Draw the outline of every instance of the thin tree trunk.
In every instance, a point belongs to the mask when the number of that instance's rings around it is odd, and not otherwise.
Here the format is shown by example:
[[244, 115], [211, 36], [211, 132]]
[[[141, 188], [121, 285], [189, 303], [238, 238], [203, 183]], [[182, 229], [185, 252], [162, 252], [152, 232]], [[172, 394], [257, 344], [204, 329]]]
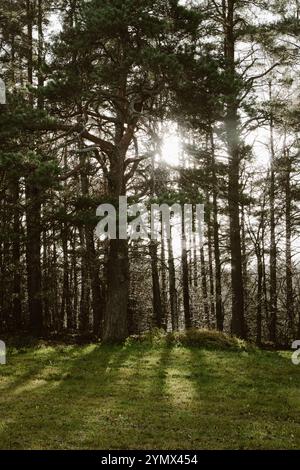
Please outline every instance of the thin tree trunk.
[[[277, 339], [277, 256], [276, 235], [275, 228], [276, 230], [275, 211], [275, 161], [274, 138], [274, 129], [273, 116], [271, 112], [270, 123], [270, 135], [271, 157], [270, 184], [270, 307], [269, 312], [270, 318], [269, 325], [270, 341], [276, 343]], [[270, 82], [269, 87], [269, 94], [270, 102], [272, 99], [272, 87]]]
[[286, 167], [285, 172], [285, 232], [286, 238], [285, 262], [286, 278], [286, 311], [288, 323], [288, 339], [294, 339], [295, 336], [294, 325], [295, 314], [294, 309], [294, 297], [293, 280], [292, 257], [291, 247], [292, 225], [291, 202], [291, 186], [290, 182], [291, 174], [291, 160], [288, 152], [286, 149], [285, 154], [286, 154], [285, 163], [284, 161]]
[[184, 227], [184, 219], [182, 216], [181, 239], [182, 246], [181, 249], [181, 254], [182, 276], [183, 302], [184, 310], [185, 328], [188, 329], [192, 327], [192, 318], [190, 306], [189, 278], [189, 273], [187, 253], [186, 238]]
[[79, 227], [79, 232], [81, 251], [81, 257], [80, 278], [81, 282], [80, 299], [79, 325], [80, 332], [86, 335], [89, 331], [89, 297], [90, 293], [89, 284], [89, 273], [88, 268], [86, 248], [86, 244], [83, 227]]
[[248, 269], [247, 248], [246, 234], [245, 223], [245, 209], [244, 204], [242, 204], [241, 211], [241, 226], [242, 238], [241, 236], [242, 244], [242, 265], [243, 277], [244, 293], [245, 315], [247, 319], [248, 299]]
[[161, 297], [161, 293], [159, 276], [158, 267], [157, 244], [158, 243], [151, 239], [149, 246], [150, 255], [151, 261], [152, 283], [152, 295], [153, 313], [154, 325], [159, 328], [163, 328], [163, 318]]
[[10, 187], [13, 206], [13, 228], [12, 251], [13, 277], [13, 322], [16, 329], [20, 329], [22, 325], [22, 314], [21, 291], [21, 242], [20, 238], [21, 234], [20, 211], [19, 204], [20, 204], [19, 197], [19, 182], [17, 178], [12, 178], [10, 183]]
[[[42, 68], [44, 60], [44, 43], [43, 20], [43, 0], [38, 0], [38, 65], [37, 63], [38, 69], [38, 86], [40, 90], [44, 85], [44, 78]], [[38, 101], [38, 108], [43, 110], [44, 102], [42, 94], [39, 94]]]
[[43, 327], [43, 318], [41, 282], [41, 261], [40, 257], [41, 249], [41, 209], [40, 190], [36, 185], [34, 181], [26, 180], [26, 222], [27, 226], [26, 245], [27, 278], [28, 290], [29, 323], [31, 331], [38, 335], [42, 333]]
[[88, 260], [89, 274], [91, 282], [92, 302], [93, 322], [93, 333], [98, 337], [102, 337], [103, 323], [104, 302], [104, 298], [100, 278], [100, 263], [96, 252], [93, 232], [93, 228], [87, 225], [85, 231], [86, 242], [87, 258]]
[[167, 284], [166, 263], [166, 256], [165, 239], [166, 238], [162, 237], [161, 242], [161, 264], [160, 262], [161, 270], [161, 296], [162, 318], [162, 327], [163, 329], [167, 329], [168, 318], [167, 293]]
[[201, 279], [202, 293], [203, 301], [204, 315], [206, 323], [206, 325], [209, 329], [210, 325], [210, 318], [208, 300], [207, 276], [206, 269], [205, 257], [204, 253], [204, 249], [202, 246], [200, 249], [201, 275]]
[[176, 283], [175, 270], [173, 250], [172, 243], [172, 232], [169, 239], [168, 237], [168, 258], [169, 280], [169, 289], [170, 307], [171, 315], [172, 331], [178, 330], [178, 319], [177, 300]]
[[[30, 175], [26, 180], [25, 184], [26, 202], [26, 214], [27, 232], [26, 251], [27, 273], [28, 295], [29, 322], [31, 331], [38, 335], [42, 333], [43, 327], [43, 315], [41, 295], [41, 261], [40, 257], [41, 247], [41, 198], [39, 186], [35, 181], [34, 175]], [[27, 18], [27, 79], [29, 84], [33, 85], [33, 8], [31, 0], [26, 0]], [[31, 93], [29, 96], [30, 105], [33, 106], [33, 98]]]
[[[79, 326], [82, 333], [85, 334], [89, 332], [89, 300], [90, 294], [89, 271], [89, 262], [87, 250], [86, 229], [85, 225], [79, 227], [79, 232], [81, 248], [81, 292], [80, 307]], [[89, 191], [88, 182], [88, 178], [86, 172], [86, 157], [82, 154], [80, 157], [80, 162], [83, 168], [80, 174], [80, 178], [81, 192], [84, 198], [88, 198]]]
[[[47, 238], [47, 231], [43, 230], [41, 234], [42, 246], [42, 271], [43, 275], [42, 280], [42, 289], [46, 294], [43, 299], [43, 317], [44, 329], [48, 331], [57, 330], [57, 320], [54, 313], [54, 301], [50, 302], [51, 288], [51, 260], [49, 244]], [[49, 307], [51, 302], [51, 308]], [[52, 239], [52, 243], [54, 242]]]
[[215, 316], [215, 292], [214, 281], [213, 264], [212, 241], [211, 215], [210, 202], [210, 198], [208, 193], [207, 195], [207, 231], [208, 253], [208, 263], [209, 285], [209, 290], [210, 296], [209, 294], [210, 306], [210, 317], [214, 322]]
[[72, 310], [70, 290], [70, 272], [68, 254], [68, 228], [67, 223], [62, 223], [61, 236], [63, 255], [63, 280], [62, 293], [61, 310], [60, 315], [64, 324], [66, 319], [67, 329], [74, 329]]
[[69, 319], [67, 325], [68, 329], [78, 329], [78, 285], [77, 262], [76, 252], [77, 244], [77, 231], [74, 227], [74, 232], [71, 237], [72, 253], [72, 268], [71, 272], [72, 276], [71, 286], [73, 283], [73, 302], [72, 315]]
[[223, 327], [224, 319], [222, 301], [222, 288], [221, 271], [220, 250], [219, 233], [218, 210], [218, 184], [216, 171], [215, 152], [215, 147], [214, 140], [213, 131], [211, 128], [210, 135], [211, 148], [212, 170], [213, 198], [212, 205], [213, 203], [213, 229], [214, 249], [215, 271], [215, 291], [216, 313], [216, 324], [218, 330], [223, 331]]
[[[256, 342], [259, 346], [262, 341], [262, 311], [263, 289], [263, 266], [261, 253], [260, 246], [256, 246], [257, 269], [257, 288], [256, 311]], [[260, 243], [258, 239], [258, 244]]]

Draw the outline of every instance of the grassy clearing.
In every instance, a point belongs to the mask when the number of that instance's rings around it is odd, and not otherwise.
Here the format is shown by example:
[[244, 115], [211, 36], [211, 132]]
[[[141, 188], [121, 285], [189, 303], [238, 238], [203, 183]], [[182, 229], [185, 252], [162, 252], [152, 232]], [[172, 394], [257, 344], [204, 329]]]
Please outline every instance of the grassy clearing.
[[0, 367], [0, 449], [6, 449], [223, 449], [291, 449], [300, 448], [300, 368], [291, 364], [289, 352], [244, 351], [218, 350], [130, 343], [124, 346], [112, 347], [95, 345], [33, 348], [9, 351], [8, 365]]

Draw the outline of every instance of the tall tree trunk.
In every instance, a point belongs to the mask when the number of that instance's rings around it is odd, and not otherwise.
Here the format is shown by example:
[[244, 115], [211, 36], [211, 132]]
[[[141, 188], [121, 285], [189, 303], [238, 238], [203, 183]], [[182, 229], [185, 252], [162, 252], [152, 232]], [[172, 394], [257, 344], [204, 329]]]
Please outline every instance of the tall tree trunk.
[[[41, 197], [39, 185], [35, 181], [34, 175], [30, 175], [25, 181], [26, 205], [26, 218], [27, 230], [26, 253], [27, 273], [28, 295], [29, 321], [31, 331], [38, 335], [42, 333], [43, 327], [43, 317], [41, 283], [41, 261], [40, 257], [41, 247]], [[27, 79], [29, 84], [33, 85], [33, 6], [31, 0], [26, 0], [27, 26]], [[30, 105], [33, 106], [33, 98], [31, 93], [29, 99]]]
[[[38, 71], [38, 86], [40, 90], [44, 85], [44, 78], [42, 68], [44, 60], [44, 43], [43, 20], [43, 0], [38, 0], [38, 9], [37, 7], [38, 13], [38, 59], [37, 63]], [[38, 101], [38, 108], [43, 110], [44, 102], [42, 94], [39, 94]]]
[[167, 295], [168, 297], [167, 290], [167, 284], [166, 261], [166, 254], [165, 239], [166, 238], [162, 237], [161, 242], [161, 264], [160, 262], [161, 270], [161, 296], [162, 318], [162, 328], [166, 330], [167, 329], [168, 319], [168, 305]]
[[244, 301], [245, 315], [247, 319], [248, 305], [249, 300], [248, 291], [248, 269], [247, 248], [246, 232], [245, 221], [245, 208], [243, 203], [241, 206], [241, 230], [242, 234], [241, 238], [242, 246], [242, 270], [243, 274], [244, 296]]
[[[1, 298], [0, 307], [0, 318], [2, 326], [2, 331], [5, 331], [11, 328], [12, 324], [11, 319], [11, 295], [9, 274], [8, 265], [9, 267], [11, 262], [10, 249], [10, 219], [11, 217], [9, 209], [9, 205], [7, 199], [8, 194], [5, 188], [1, 193], [1, 198], [0, 215], [1, 227], [0, 238], [1, 242], [0, 263], [0, 294]], [[9, 297], [7, 294], [9, 291]]]
[[[128, 246], [128, 241], [119, 238], [109, 241], [107, 264], [107, 295], [106, 308], [104, 320], [104, 326], [103, 339], [107, 342], [119, 342], [124, 340], [128, 334], [128, 310], [129, 288], [129, 269]], [[118, 208], [119, 204], [119, 196], [125, 195], [124, 167], [126, 151], [117, 148], [111, 159], [111, 165], [108, 180], [109, 197], [115, 202], [115, 207]]]
[[292, 264], [291, 239], [292, 235], [292, 231], [291, 196], [291, 185], [290, 181], [291, 175], [291, 158], [287, 149], [285, 152], [285, 189], [285, 234], [286, 242], [285, 259], [286, 281], [286, 311], [288, 323], [288, 336], [287, 340], [295, 338], [294, 323], [295, 318], [294, 305], [293, 273]]
[[269, 325], [269, 311], [268, 292], [267, 282], [266, 263], [265, 254], [266, 252], [265, 247], [264, 234], [262, 234], [262, 262], [263, 282], [263, 295], [264, 311], [266, 320], [268, 325]]
[[109, 342], [118, 342], [124, 340], [128, 334], [128, 324], [127, 320], [128, 308], [129, 286], [129, 273], [128, 250], [127, 240], [110, 240], [108, 255], [107, 280], [108, 281], [107, 302], [106, 307], [103, 340]]
[[178, 316], [177, 303], [176, 280], [174, 260], [172, 241], [172, 233], [171, 231], [170, 236], [167, 241], [168, 245], [168, 259], [169, 281], [169, 289], [170, 307], [171, 315], [172, 331], [178, 330]]
[[208, 300], [207, 276], [206, 269], [205, 257], [204, 253], [204, 249], [202, 246], [200, 249], [201, 275], [201, 281], [202, 291], [203, 303], [204, 315], [207, 328], [208, 327], [210, 327], [210, 318]]
[[[26, 12], [27, 34], [27, 80], [30, 85], [34, 84], [33, 83], [33, 9], [32, 0], [26, 0]], [[33, 97], [31, 93], [29, 95], [29, 101], [32, 107], [33, 105]]]
[[70, 236], [71, 241], [72, 251], [72, 265], [71, 272], [72, 276], [71, 280], [71, 284], [73, 287], [73, 300], [72, 317], [70, 317], [67, 326], [70, 329], [78, 329], [78, 279], [76, 249], [77, 249], [77, 231], [74, 226], [74, 230], [71, 237]]
[[209, 295], [210, 305], [210, 317], [214, 322], [215, 316], [215, 292], [214, 281], [213, 264], [212, 241], [212, 234], [211, 217], [210, 198], [207, 192], [207, 231], [208, 253], [208, 263], [209, 285], [209, 289], [210, 297]]
[[154, 325], [159, 328], [163, 328], [163, 315], [161, 297], [161, 293], [158, 266], [157, 245], [157, 241], [151, 240], [149, 246], [150, 255], [151, 261], [152, 283], [152, 299], [153, 311]]
[[86, 242], [83, 227], [79, 227], [79, 232], [81, 252], [80, 281], [80, 300], [79, 323], [79, 328], [81, 333], [86, 334], [89, 332], [89, 323], [90, 325], [89, 316], [89, 298], [90, 294], [89, 277], [88, 264], [87, 259], [86, 246]]
[[192, 264], [192, 283], [195, 288], [199, 287], [198, 286], [198, 258], [197, 245], [195, 233], [194, 232], [193, 237]]
[[60, 313], [63, 323], [66, 321], [67, 329], [74, 329], [75, 327], [74, 322], [71, 302], [70, 283], [70, 271], [68, 253], [68, 227], [67, 223], [63, 223], [61, 230], [61, 236], [63, 255], [63, 279], [62, 292], [61, 311]]
[[264, 192], [261, 208], [260, 224], [255, 245], [255, 252], [257, 263], [257, 287], [256, 310], [256, 342], [259, 346], [262, 342], [263, 333], [262, 329], [263, 315], [263, 309], [268, 323], [268, 309], [267, 288], [265, 266], [265, 248], [264, 244], [265, 240], [265, 215], [266, 195]]
[[226, 65], [225, 73], [228, 86], [225, 97], [226, 107], [225, 128], [228, 154], [229, 158], [228, 200], [230, 232], [231, 272], [232, 296], [232, 316], [231, 329], [232, 333], [242, 338], [246, 338], [246, 327], [244, 315], [244, 293], [241, 250], [241, 233], [239, 207], [240, 197], [240, 160], [241, 156], [240, 149], [239, 123], [238, 110], [237, 85], [235, 65], [235, 17], [234, 13], [236, 2], [235, 0], [227, 0], [227, 7], [224, 11], [224, 29], [225, 37], [224, 46]]
[[42, 306], [41, 273], [41, 261], [40, 257], [41, 249], [41, 205], [40, 190], [33, 180], [27, 179], [26, 184], [26, 224], [27, 228], [26, 241], [26, 253], [27, 273], [28, 295], [29, 321], [31, 331], [38, 335], [42, 333], [43, 327], [43, 310]]
[[12, 309], [14, 327], [17, 329], [20, 329], [22, 325], [22, 314], [21, 291], [21, 242], [20, 238], [21, 234], [21, 228], [20, 207], [19, 194], [20, 190], [19, 186], [19, 182], [17, 178], [13, 177], [10, 183], [10, 188], [12, 200], [13, 208], [13, 222], [12, 220], [13, 228], [12, 251], [13, 277], [13, 311]]
[[100, 262], [97, 255], [95, 245], [93, 232], [93, 228], [87, 225], [85, 231], [86, 242], [87, 258], [88, 260], [89, 274], [91, 282], [92, 304], [93, 320], [93, 333], [98, 337], [102, 337], [103, 324], [104, 302], [104, 297], [100, 279]]
[[[89, 258], [87, 250], [86, 230], [86, 226], [85, 224], [79, 228], [80, 241], [81, 247], [81, 291], [80, 308], [79, 325], [81, 332], [85, 334], [89, 332], [89, 327], [90, 321], [89, 317], [90, 311], [89, 306], [90, 295], [89, 262]], [[88, 178], [86, 172], [86, 159], [85, 155], [81, 154], [80, 157], [80, 161], [82, 168], [80, 175], [81, 193], [86, 200], [89, 194], [89, 185]]]
[[213, 228], [214, 250], [215, 272], [215, 292], [216, 314], [216, 324], [218, 330], [223, 331], [223, 327], [224, 319], [222, 301], [222, 288], [221, 271], [220, 250], [219, 233], [218, 210], [218, 184], [216, 170], [215, 152], [215, 148], [213, 131], [211, 128], [210, 132], [211, 154], [212, 180], [212, 195], [213, 199], [212, 203], [213, 207]]
[[42, 254], [42, 274], [43, 272], [42, 281], [42, 290], [47, 294], [43, 296], [43, 321], [44, 329], [48, 331], [52, 330], [57, 331], [57, 319], [54, 313], [54, 302], [52, 296], [51, 287], [51, 249], [49, 245], [54, 242], [53, 238], [50, 242], [47, 236], [47, 230], [42, 230], [41, 236]]
[[256, 343], [260, 346], [262, 339], [262, 313], [263, 291], [263, 266], [260, 246], [260, 242], [258, 239], [256, 250], [255, 250], [257, 262], [257, 287], [256, 310]]
[[183, 301], [184, 310], [185, 328], [188, 329], [192, 327], [192, 318], [190, 304], [189, 280], [189, 272], [187, 252], [187, 243], [184, 224], [184, 217], [182, 217], [181, 238], [182, 247], [181, 248], [181, 255], [182, 277]]
[[[269, 313], [270, 317], [269, 324], [270, 341], [276, 343], [277, 337], [277, 252], [276, 239], [275, 200], [275, 160], [274, 137], [274, 127], [273, 116], [271, 112], [270, 123], [270, 138], [271, 158], [270, 181], [270, 306]], [[269, 82], [269, 95], [270, 103], [272, 100], [272, 86]]]

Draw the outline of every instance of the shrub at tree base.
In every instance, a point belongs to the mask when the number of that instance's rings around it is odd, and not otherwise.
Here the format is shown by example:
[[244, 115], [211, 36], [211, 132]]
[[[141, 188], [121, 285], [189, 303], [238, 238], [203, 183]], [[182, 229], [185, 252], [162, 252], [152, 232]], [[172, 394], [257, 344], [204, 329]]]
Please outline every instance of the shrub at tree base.
[[252, 344], [238, 338], [215, 330], [199, 329], [193, 329], [195, 328], [184, 331], [170, 332], [166, 333], [164, 330], [156, 329], [151, 330], [151, 331], [141, 335], [132, 335], [127, 339], [126, 344], [139, 343], [155, 345], [178, 346], [199, 347], [197, 348], [211, 349], [230, 350], [237, 351], [254, 350], [255, 346]]

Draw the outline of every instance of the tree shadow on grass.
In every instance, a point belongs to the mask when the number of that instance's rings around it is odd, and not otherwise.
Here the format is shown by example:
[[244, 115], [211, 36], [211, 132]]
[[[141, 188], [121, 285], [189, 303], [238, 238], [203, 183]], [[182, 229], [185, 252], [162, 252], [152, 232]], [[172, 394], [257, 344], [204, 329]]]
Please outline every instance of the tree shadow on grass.
[[[86, 347], [58, 348], [16, 355], [10, 368], [16, 369], [18, 359], [23, 364], [16, 375], [8, 374], [2, 387], [1, 402], [0, 447], [5, 449], [179, 449], [248, 448], [293, 448], [288, 439], [296, 423], [295, 411], [283, 401], [288, 391], [299, 392], [299, 379], [295, 366], [291, 366], [286, 358], [275, 355], [201, 350], [196, 348], [149, 347], [144, 345], [119, 347], [90, 345]], [[296, 436], [293, 440], [300, 446]]]
[[[141, 346], [135, 346], [128, 349], [127, 367], [123, 369], [123, 373], [117, 385], [118, 389], [113, 391], [115, 400], [111, 400], [107, 408], [94, 416], [93, 426], [90, 427], [89, 436], [85, 441], [85, 448], [134, 449], [140, 448], [144, 449], [157, 447], [157, 440], [166, 426], [163, 418], [169, 405], [165, 392], [165, 378], [170, 352], [170, 348], [156, 349]], [[87, 416], [87, 420], [91, 424], [91, 416]], [[100, 425], [104, 420], [105, 428]], [[105, 390], [106, 395], [109, 390]]]
[[134, 371], [128, 379], [126, 386], [122, 391], [122, 400], [118, 403], [119, 407], [109, 409], [113, 417], [118, 408], [120, 422], [118, 422], [117, 439], [112, 428], [109, 429], [108, 449], [191, 449], [193, 440], [194, 413], [196, 408], [194, 401], [195, 393], [190, 381], [190, 372], [186, 368], [186, 361], [190, 353], [184, 348], [176, 348], [169, 346], [161, 346], [157, 348], [141, 348], [139, 358], [135, 349], [135, 356], [136, 362]]
[[[0, 440], [2, 449], [76, 448], [117, 449], [142, 448], [168, 448], [168, 436], [170, 425], [179, 429], [180, 423], [174, 421], [176, 410], [167, 390], [166, 383], [172, 350], [167, 347], [156, 349], [141, 346], [117, 347], [99, 346], [76, 353], [76, 349], [58, 359], [54, 351], [45, 354], [43, 361], [32, 366], [8, 385], [6, 390], [9, 394], [4, 402], [6, 406]], [[47, 368], [50, 361], [54, 367], [52, 371]]]
[[45, 369], [53, 367], [58, 355], [58, 351], [52, 348], [48, 348], [44, 350], [40, 349], [32, 350], [21, 350], [15, 354], [15, 351], [12, 355], [8, 354], [8, 361], [5, 367], [0, 369], [0, 378], [7, 378], [7, 384], [1, 385], [1, 391], [2, 395], [6, 394], [7, 396], [11, 391], [15, 391], [20, 387], [26, 387], [27, 384], [40, 376]]
[[117, 385], [120, 371], [131, 350], [124, 348], [95, 346], [90, 349], [81, 347], [79, 354], [63, 357], [59, 356], [57, 351], [44, 352], [42, 360], [37, 356], [33, 365], [29, 360], [29, 369], [25, 367], [22, 373], [2, 388], [2, 410], [0, 433], [0, 445], [1, 449], [18, 448], [70, 448], [75, 444], [78, 448], [85, 435], [84, 424], [89, 415], [92, 419], [97, 406], [101, 406], [105, 409], [109, 407], [109, 403], [114, 400], [114, 389]]
[[300, 443], [299, 422], [300, 401], [294, 407], [287, 397], [296, 393], [299, 398], [300, 376], [287, 358], [275, 353], [256, 352], [248, 354], [243, 352], [239, 353], [216, 351], [201, 351], [191, 347], [190, 352], [193, 364], [199, 363], [199, 354], [201, 358], [201, 367], [205, 367], [205, 373], [198, 367], [192, 367], [191, 372], [192, 383], [202, 408], [195, 415], [195, 425], [199, 432], [205, 429], [204, 448], [229, 449], [265, 449], [298, 448]]

